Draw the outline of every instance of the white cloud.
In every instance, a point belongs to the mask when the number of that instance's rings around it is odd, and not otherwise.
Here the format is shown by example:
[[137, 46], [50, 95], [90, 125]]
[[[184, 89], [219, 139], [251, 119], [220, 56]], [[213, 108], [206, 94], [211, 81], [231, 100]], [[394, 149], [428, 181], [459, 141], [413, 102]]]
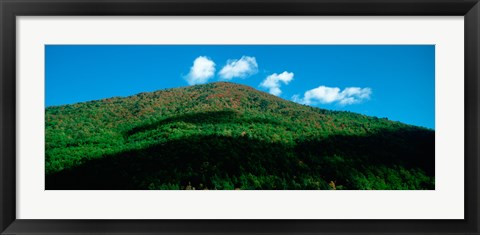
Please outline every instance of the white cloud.
[[246, 56], [242, 56], [239, 60], [228, 60], [227, 63], [218, 73], [221, 78], [229, 80], [235, 77], [244, 78], [248, 76], [250, 76], [258, 72], [258, 65], [256, 61], [255, 57]]
[[209, 79], [213, 77], [215, 73], [215, 64], [212, 60], [205, 56], [199, 56], [194, 60], [193, 65], [190, 69], [190, 71], [185, 78], [189, 85], [193, 85], [206, 83]]
[[337, 87], [333, 87], [319, 86], [318, 88], [312, 89], [305, 92], [303, 98], [298, 95], [292, 96], [292, 101], [303, 104], [310, 105], [319, 103], [326, 104], [337, 103], [341, 105], [348, 105], [362, 102], [362, 101], [370, 99], [372, 92], [371, 88], [348, 87], [341, 91], [341, 89]]
[[281, 88], [280, 90], [281, 83], [288, 84], [292, 79], [293, 81], [294, 73], [289, 72], [285, 71], [283, 73], [279, 74], [274, 73], [268, 76], [267, 77], [260, 85], [261, 87], [269, 89], [269, 93], [273, 95], [278, 96], [282, 93]]
[[298, 103], [303, 103], [303, 101], [300, 97], [300, 95], [296, 94], [292, 96], [292, 101]]

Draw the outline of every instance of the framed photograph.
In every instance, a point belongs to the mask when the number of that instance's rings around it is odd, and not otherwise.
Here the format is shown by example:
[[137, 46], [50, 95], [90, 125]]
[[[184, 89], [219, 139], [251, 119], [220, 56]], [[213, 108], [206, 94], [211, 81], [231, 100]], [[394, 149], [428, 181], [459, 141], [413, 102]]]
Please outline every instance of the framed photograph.
[[337, 1], [162, 1], [18, 1], [2, 0], [1, 5], [1, 119], [0, 234], [79, 234], [177, 234], [234, 233], [257, 234], [286, 233], [331, 234], [336, 233], [479, 234], [479, 178], [478, 139], [480, 8], [478, 1], [433, 0]]

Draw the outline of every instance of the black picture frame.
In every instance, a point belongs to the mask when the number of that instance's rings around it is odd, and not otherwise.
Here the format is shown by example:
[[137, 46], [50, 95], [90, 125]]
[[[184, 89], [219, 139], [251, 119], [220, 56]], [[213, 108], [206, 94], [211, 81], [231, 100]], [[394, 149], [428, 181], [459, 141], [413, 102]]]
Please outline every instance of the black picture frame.
[[[479, 140], [479, 102], [480, 8], [479, 0], [290, 0], [138, 0], [0, 0], [1, 49], [0, 112], [0, 230], [2, 234], [124, 234], [227, 234], [231, 233], [252, 234], [282, 233], [293, 234], [350, 234], [354, 233], [375, 234], [426, 234], [479, 234], [480, 217], [479, 212], [480, 169], [478, 152]], [[26, 220], [16, 219], [16, 16], [38, 16], [99, 15], [114, 16], [187, 15], [201, 16], [208, 15], [259, 15], [274, 16], [309, 15], [352, 15], [356, 16], [371, 15], [423, 15], [427, 16], [446, 15], [464, 16], [465, 64], [465, 219], [461, 220]]]

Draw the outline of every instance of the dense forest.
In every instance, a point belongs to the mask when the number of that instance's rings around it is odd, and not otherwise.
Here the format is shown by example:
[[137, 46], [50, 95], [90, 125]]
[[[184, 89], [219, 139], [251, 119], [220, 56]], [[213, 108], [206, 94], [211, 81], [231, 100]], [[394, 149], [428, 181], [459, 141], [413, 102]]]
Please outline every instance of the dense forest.
[[350, 189], [434, 189], [435, 134], [433, 130], [375, 117], [343, 111], [333, 111], [297, 104], [243, 85], [224, 82], [217, 82], [208, 84], [163, 90], [126, 97], [117, 97], [68, 105], [47, 107], [45, 111], [45, 151], [46, 189], [195, 189], [199, 190], [230, 189], [275, 189], [279, 190]]

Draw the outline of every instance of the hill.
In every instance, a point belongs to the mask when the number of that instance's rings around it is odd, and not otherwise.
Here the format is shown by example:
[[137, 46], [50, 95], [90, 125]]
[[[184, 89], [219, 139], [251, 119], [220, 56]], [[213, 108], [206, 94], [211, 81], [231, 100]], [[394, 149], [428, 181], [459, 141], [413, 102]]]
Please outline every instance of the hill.
[[308, 189], [434, 189], [435, 133], [431, 130], [388, 120], [349, 112], [327, 110], [302, 105], [259, 91], [247, 86], [232, 83], [218, 82], [209, 84], [163, 90], [126, 97], [116, 97], [95, 101], [45, 108], [45, 151], [46, 189]]

